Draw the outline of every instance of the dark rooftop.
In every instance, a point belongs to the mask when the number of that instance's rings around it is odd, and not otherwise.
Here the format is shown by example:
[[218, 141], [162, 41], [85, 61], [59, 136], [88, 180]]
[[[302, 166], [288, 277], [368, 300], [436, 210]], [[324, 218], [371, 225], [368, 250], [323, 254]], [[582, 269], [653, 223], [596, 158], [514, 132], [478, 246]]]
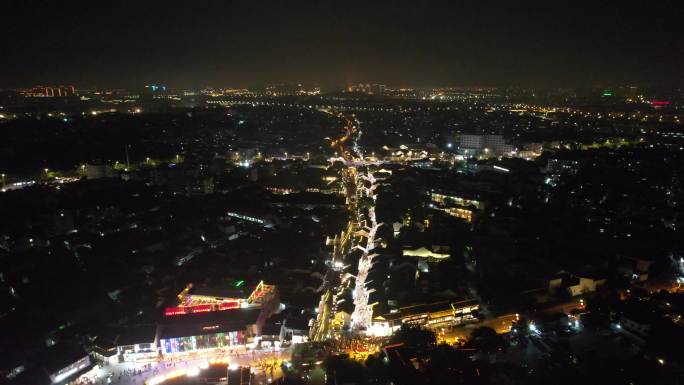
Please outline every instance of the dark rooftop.
[[243, 285], [241, 288], [229, 287], [230, 286], [222, 287], [213, 287], [195, 286], [188, 292], [192, 295], [196, 295], [213, 297], [234, 298], [247, 298], [251, 293], [254, 286]]
[[59, 344], [48, 348], [44, 352], [41, 356], [40, 359], [41, 366], [49, 373], [54, 373], [74, 363], [88, 355], [82, 347], [70, 344]]
[[109, 349], [118, 346], [122, 346], [131, 345], [139, 343], [151, 343], [155, 341], [157, 326], [153, 324], [149, 324], [145, 325], [138, 325], [110, 330], [99, 334], [96, 343], [99, 348], [104, 349]]
[[189, 314], [164, 317], [160, 324], [161, 331], [160, 338], [165, 339], [179, 337], [193, 336], [244, 330], [249, 325], [255, 324], [260, 313], [261, 309], [239, 309], [237, 310], [223, 311]]

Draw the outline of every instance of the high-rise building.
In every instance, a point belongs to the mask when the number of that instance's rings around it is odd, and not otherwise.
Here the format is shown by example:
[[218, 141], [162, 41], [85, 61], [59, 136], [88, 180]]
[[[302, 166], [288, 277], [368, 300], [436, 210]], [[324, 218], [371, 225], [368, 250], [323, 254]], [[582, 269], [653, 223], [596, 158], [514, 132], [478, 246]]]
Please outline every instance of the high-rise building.
[[383, 95], [386, 89], [386, 85], [382, 84], [364, 84], [360, 84], [352, 85], [348, 87], [348, 92], [358, 92], [365, 93], [371, 95]]
[[484, 135], [479, 135], [465, 134], [460, 137], [460, 149], [479, 150], [484, 147]]
[[484, 148], [486, 148], [491, 149], [495, 151], [503, 148], [506, 144], [504, 139], [502, 135], [485, 135], [484, 138]]
[[482, 153], [489, 154], [493, 156], [506, 155], [511, 153], [516, 149], [511, 145], [507, 143], [502, 135], [490, 135], [468, 134], [463, 134], [460, 138], [460, 145], [459, 150], [470, 155], [477, 155]]
[[69, 97], [76, 96], [77, 94], [75, 86], [71, 85], [72, 86], [37, 86], [32, 88], [19, 90], [22, 95], [28, 97]]
[[371, 84], [370, 91], [370, 93], [376, 95], [380, 95], [380, 96], [384, 94], [386, 87], [385, 85], [381, 84]]

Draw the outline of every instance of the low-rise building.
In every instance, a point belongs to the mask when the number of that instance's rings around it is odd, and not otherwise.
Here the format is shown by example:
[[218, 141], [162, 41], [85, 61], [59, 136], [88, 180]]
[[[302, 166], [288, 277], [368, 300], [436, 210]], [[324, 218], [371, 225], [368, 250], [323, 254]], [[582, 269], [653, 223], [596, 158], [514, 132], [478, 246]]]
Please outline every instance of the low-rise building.
[[621, 315], [619, 320], [620, 330], [629, 338], [639, 344], [644, 344], [650, 335], [654, 319], [653, 315], [644, 309], [630, 308]]
[[159, 344], [161, 354], [181, 353], [207, 349], [220, 348], [242, 345], [253, 342], [253, 338], [259, 334], [262, 326], [257, 322], [262, 309], [254, 308], [252, 309], [240, 309], [225, 311], [207, 312], [175, 315], [165, 317], [159, 327]]
[[301, 343], [308, 342], [311, 324], [310, 326], [310, 317], [299, 315], [291, 315], [286, 317], [283, 323], [281, 334], [281, 342]]
[[457, 193], [434, 190], [430, 192], [430, 207], [434, 209], [440, 210], [451, 216], [457, 217], [462, 219], [469, 223], [473, 221], [477, 213], [478, 213], [484, 209], [484, 204], [481, 200], [466, 196], [466, 195]]
[[[403, 256], [417, 257], [421, 260], [424, 260], [428, 262], [437, 262], [445, 260], [450, 257], [450, 253], [441, 252], [442, 253], [434, 251], [425, 247], [421, 247], [413, 249], [408, 248], [403, 250], [402, 253]], [[435, 247], [432, 248], [435, 249]]]
[[53, 384], [65, 383], [76, 378], [79, 374], [84, 372], [93, 367], [89, 356], [82, 347], [63, 344], [59, 344], [48, 348], [40, 359], [42, 368], [48, 375]]
[[448, 328], [476, 320], [477, 313], [479, 309], [479, 305], [475, 299], [467, 299], [458, 302], [444, 301], [426, 304], [418, 304], [400, 308], [388, 314], [380, 315], [373, 318], [373, 322], [368, 332], [369, 335], [380, 336], [389, 336], [405, 324], [425, 327], [431, 329]]
[[548, 288], [550, 293], [558, 293], [563, 290], [572, 296], [576, 296], [588, 293], [595, 292], [606, 283], [606, 278], [601, 275], [588, 273], [584, 274], [575, 274], [565, 271], [560, 271], [549, 280]]
[[91, 350], [93, 357], [103, 362], [115, 363], [125, 361], [135, 361], [141, 359], [155, 358], [158, 354], [158, 330], [157, 325], [150, 324], [148, 325], [139, 325], [126, 327], [119, 329], [97, 336], [94, 344]]

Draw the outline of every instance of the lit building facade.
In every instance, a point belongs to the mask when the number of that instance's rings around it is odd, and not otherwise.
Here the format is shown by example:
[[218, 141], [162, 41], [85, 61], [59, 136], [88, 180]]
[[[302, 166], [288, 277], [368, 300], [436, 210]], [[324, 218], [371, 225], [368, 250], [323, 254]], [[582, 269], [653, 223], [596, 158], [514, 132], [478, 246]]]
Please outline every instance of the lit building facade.
[[172, 337], [160, 340], [160, 349], [162, 354], [168, 354], [188, 352], [206, 349], [220, 348], [241, 345], [245, 345], [245, 332], [240, 330], [221, 333], [193, 336]]
[[431, 194], [431, 201], [434, 203], [444, 205], [472, 206], [477, 209], [482, 209], [482, 202], [478, 200], [464, 198], [460, 196], [455, 195], [436, 192], [432, 191]]
[[479, 310], [479, 305], [476, 300], [469, 299], [456, 302], [444, 301], [427, 304], [420, 304], [401, 308], [388, 314], [374, 317], [372, 326], [369, 330], [368, 334], [376, 336], [386, 336], [390, 335], [400, 328], [404, 324], [424, 327], [433, 330], [452, 327], [477, 320], [477, 313]]
[[38, 86], [28, 89], [24, 89], [20, 90], [21, 94], [28, 97], [69, 97], [77, 95], [75, 86]]
[[59, 383], [79, 372], [87, 368], [91, 365], [90, 357], [87, 355], [77, 361], [49, 375], [50, 380], [54, 383]]
[[430, 197], [431, 203], [429, 207], [440, 210], [451, 216], [462, 219], [469, 223], [473, 221], [476, 213], [484, 208], [484, 205], [482, 201], [474, 199], [470, 199], [454, 194], [435, 192], [434, 191], [430, 193]]
[[265, 321], [280, 308], [279, 294], [275, 286], [266, 284], [262, 281], [251, 291], [244, 291], [244, 281], [238, 281], [233, 288], [209, 288], [195, 287], [191, 284], [187, 285], [177, 296], [179, 306], [166, 308], [160, 328], [159, 347], [161, 354], [183, 353], [201, 350], [243, 345], [253, 342], [260, 334]]
[[515, 148], [511, 145], [507, 143], [502, 135], [494, 135], [464, 134], [460, 138], [460, 143], [459, 150], [463, 155], [478, 156], [493, 156], [510, 155], [515, 152]]

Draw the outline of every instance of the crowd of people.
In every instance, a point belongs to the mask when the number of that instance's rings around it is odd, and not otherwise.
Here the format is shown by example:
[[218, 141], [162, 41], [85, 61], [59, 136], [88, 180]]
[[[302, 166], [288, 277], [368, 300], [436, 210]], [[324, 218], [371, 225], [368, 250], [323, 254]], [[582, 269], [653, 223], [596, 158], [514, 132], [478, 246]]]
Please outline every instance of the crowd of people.
[[[128, 368], [118, 365], [101, 365], [90, 371], [84, 374], [74, 381], [69, 385], [143, 385], [147, 379], [176, 368], [185, 369], [198, 364], [198, 361], [213, 359], [227, 360], [232, 357], [233, 358], [254, 361], [259, 360], [259, 363], [265, 362], [262, 355], [267, 353], [272, 359], [274, 352], [278, 357], [283, 352], [272, 350], [272, 349], [261, 351], [251, 349], [230, 348], [215, 350], [208, 354], [203, 354], [195, 352], [180, 356], [160, 357], [157, 362], [153, 362], [137, 365], [132, 368]], [[263, 366], [257, 363], [256, 367]], [[271, 368], [271, 377], [273, 372], [273, 368]]]

